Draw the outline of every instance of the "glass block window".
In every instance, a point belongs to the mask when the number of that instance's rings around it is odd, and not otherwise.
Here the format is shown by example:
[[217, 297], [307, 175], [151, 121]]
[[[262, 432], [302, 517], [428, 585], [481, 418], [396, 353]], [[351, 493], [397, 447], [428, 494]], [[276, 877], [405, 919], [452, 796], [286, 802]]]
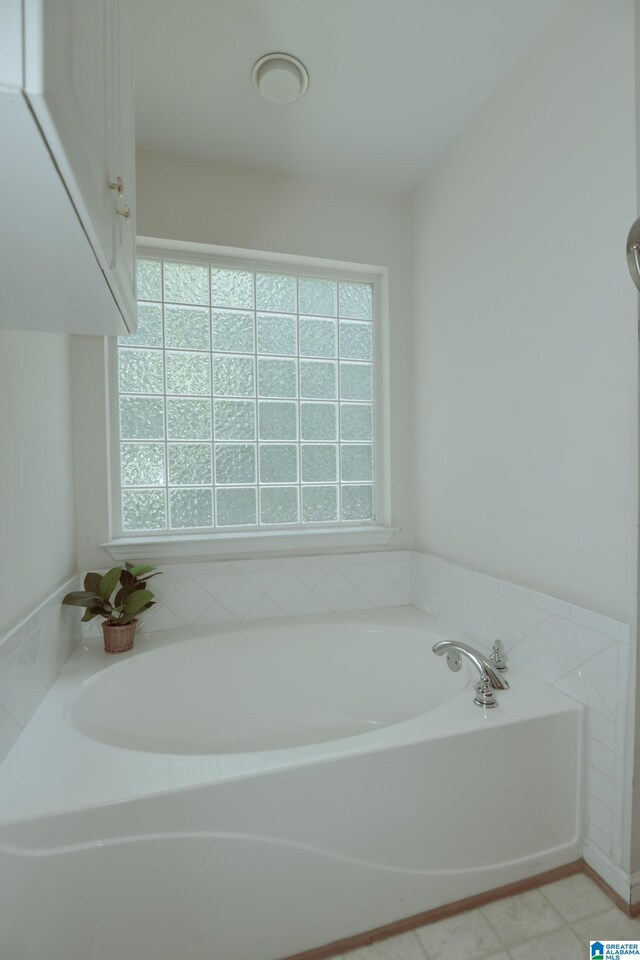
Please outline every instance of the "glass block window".
[[123, 534], [199, 532], [221, 529], [367, 523], [376, 517], [375, 470], [374, 284], [367, 279], [309, 276], [271, 265], [260, 268], [158, 254], [138, 258], [138, 328], [135, 335], [117, 340], [118, 464], [120, 479], [121, 530]]

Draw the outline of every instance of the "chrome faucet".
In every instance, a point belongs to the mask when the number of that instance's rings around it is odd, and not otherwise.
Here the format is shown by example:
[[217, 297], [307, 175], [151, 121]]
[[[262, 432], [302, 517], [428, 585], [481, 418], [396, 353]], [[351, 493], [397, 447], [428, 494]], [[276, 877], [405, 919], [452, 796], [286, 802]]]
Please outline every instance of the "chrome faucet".
[[489, 658], [495, 670], [502, 672], [507, 670], [507, 661], [504, 646], [500, 639], [496, 639], [493, 645], [492, 652]]
[[440, 656], [447, 654], [447, 664], [452, 671], [457, 672], [462, 667], [462, 656], [466, 657], [473, 665], [479, 673], [479, 679], [475, 685], [476, 695], [474, 699], [475, 704], [484, 708], [489, 708], [497, 706], [498, 702], [493, 691], [497, 689], [501, 690], [508, 689], [509, 685], [506, 679], [498, 674], [489, 660], [480, 652], [466, 644], [442, 639], [433, 646], [433, 652]]

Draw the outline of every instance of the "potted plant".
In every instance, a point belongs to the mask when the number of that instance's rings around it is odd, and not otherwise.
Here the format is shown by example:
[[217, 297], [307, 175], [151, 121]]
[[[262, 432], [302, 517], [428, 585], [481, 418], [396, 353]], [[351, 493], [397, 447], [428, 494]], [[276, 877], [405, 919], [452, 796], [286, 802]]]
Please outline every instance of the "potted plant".
[[64, 597], [62, 604], [84, 607], [85, 611], [81, 621], [87, 622], [98, 616], [103, 617], [104, 650], [108, 653], [117, 653], [124, 652], [132, 648], [137, 621], [136, 615], [152, 606], [154, 594], [147, 588], [148, 580], [157, 574], [153, 572], [155, 568], [144, 564], [135, 565], [127, 562], [124, 567], [114, 567], [103, 575], [93, 572], [87, 573], [84, 580], [84, 590], [71, 592]]

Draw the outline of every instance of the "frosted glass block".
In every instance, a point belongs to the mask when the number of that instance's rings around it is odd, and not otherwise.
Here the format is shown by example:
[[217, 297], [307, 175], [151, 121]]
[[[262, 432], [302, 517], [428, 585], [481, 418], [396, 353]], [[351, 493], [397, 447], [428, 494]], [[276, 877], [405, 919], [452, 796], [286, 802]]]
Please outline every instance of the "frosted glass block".
[[337, 301], [336, 292], [337, 284], [334, 280], [300, 277], [299, 282], [299, 313], [332, 317], [337, 317]]
[[208, 527], [213, 526], [213, 510], [212, 489], [186, 489], [170, 490], [169, 497], [170, 528], [177, 529]]
[[152, 260], [138, 257], [136, 265], [136, 295], [139, 300], [151, 300], [158, 301], [162, 300], [162, 287], [161, 264], [160, 260]]
[[373, 360], [372, 327], [371, 323], [360, 322], [340, 321], [340, 355], [342, 359]]
[[253, 308], [254, 301], [253, 272], [230, 268], [211, 268], [211, 305], [235, 308]]
[[259, 439], [264, 440], [277, 440], [284, 441], [297, 439], [297, 404], [292, 402], [262, 401], [258, 403], [259, 421]]
[[178, 486], [183, 485], [201, 485], [212, 484], [212, 456], [210, 443], [176, 443], [168, 445], [169, 471], [169, 484]]
[[211, 438], [211, 403], [209, 399], [168, 398], [167, 403], [168, 437], [177, 440], [205, 440]]
[[257, 521], [257, 515], [256, 492], [255, 488], [217, 488], [216, 493], [216, 512], [217, 526], [232, 526], [255, 525]]
[[301, 407], [301, 440], [328, 441], [337, 440], [337, 409], [336, 404], [302, 402]]
[[219, 396], [255, 396], [254, 363], [253, 358], [245, 357], [221, 356], [215, 356], [213, 361], [214, 365], [214, 393]]
[[302, 513], [304, 522], [337, 521], [337, 488], [333, 486], [304, 486], [302, 490], [302, 502], [303, 506]]
[[153, 486], [164, 485], [165, 481], [164, 460], [164, 445], [153, 443], [122, 443], [121, 448], [121, 477], [123, 486]]
[[373, 437], [373, 418], [371, 405], [363, 404], [341, 404], [340, 418], [341, 426], [341, 439], [348, 441], [371, 441]]
[[119, 373], [119, 389], [121, 393], [164, 393], [163, 376], [163, 356], [161, 351], [157, 351], [137, 349], [128, 349], [120, 347], [118, 351]]
[[123, 529], [128, 532], [135, 531], [166, 529], [166, 499], [164, 490], [140, 490], [124, 489], [122, 493]]
[[122, 440], [133, 439], [155, 440], [164, 438], [164, 402], [162, 398], [148, 397], [121, 397], [120, 402], [120, 435]]
[[296, 355], [297, 349], [296, 316], [290, 316], [263, 314], [257, 314], [258, 340], [258, 354]]
[[373, 480], [373, 447], [369, 445], [363, 444], [354, 445], [344, 444], [341, 448], [341, 468], [343, 481], [369, 481]]
[[340, 317], [345, 318], [364, 320], [373, 320], [373, 284], [358, 282], [345, 282], [341, 281], [339, 285], [339, 295]]
[[334, 399], [337, 395], [337, 364], [325, 361], [301, 360], [300, 365], [300, 396], [307, 398]]
[[209, 304], [209, 271], [206, 265], [164, 261], [164, 299], [169, 302], [191, 304]]
[[297, 397], [297, 363], [293, 360], [267, 359], [258, 358], [258, 392], [261, 397]]
[[370, 485], [348, 485], [342, 487], [342, 518], [344, 521], [361, 520], [368, 520], [373, 519], [374, 514], [373, 507], [373, 487]]
[[340, 399], [345, 400], [371, 401], [373, 395], [372, 386], [372, 365], [365, 363], [340, 363]]
[[134, 334], [117, 338], [119, 345], [132, 347], [136, 346], [163, 347], [162, 334], [162, 307], [158, 304], [138, 303], [137, 310], [138, 327]]
[[208, 350], [210, 346], [210, 325], [208, 309], [180, 306], [165, 305], [165, 347], [170, 348], [200, 350]]
[[246, 444], [216, 444], [215, 453], [215, 478], [217, 484], [244, 484], [256, 482], [256, 454], [254, 445]]
[[255, 407], [254, 402], [229, 400], [216, 400], [214, 403], [215, 435], [216, 440], [255, 440]]
[[185, 395], [209, 395], [211, 391], [210, 374], [210, 354], [187, 352], [167, 352], [165, 353], [166, 361], [166, 377], [167, 393]]
[[261, 444], [259, 450], [260, 483], [297, 483], [297, 446], [289, 444]]
[[298, 503], [298, 487], [269, 487], [261, 489], [260, 498], [261, 524], [281, 524], [298, 522], [299, 518]]
[[214, 311], [212, 315], [213, 345], [213, 351], [219, 351], [237, 353], [254, 353], [254, 322], [252, 314]]
[[332, 358], [336, 356], [336, 321], [311, 318], [300, 317], [300, 356], [321, 357], [328, 357]]
[[264, 311], [290, 313], [295, 313], [297, 309], [296, 282], [295, 276], [273, 273], [256, 273], [256, 309]]
[[337, 478], [337, 446], [327, 444], [317, 445], [311, 445], [303, 444], [301, 448], [301, 477], [303, 482], [335, 482]]

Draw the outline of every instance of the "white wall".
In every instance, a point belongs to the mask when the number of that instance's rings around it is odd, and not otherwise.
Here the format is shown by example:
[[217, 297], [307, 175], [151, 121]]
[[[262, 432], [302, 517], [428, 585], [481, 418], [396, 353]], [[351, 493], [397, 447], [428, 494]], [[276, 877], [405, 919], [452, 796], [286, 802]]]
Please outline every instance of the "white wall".
[[637, 413], [636, 297], [625, 265], [624, 246], [627, 231], [636, 214], [633, 0], [570, 2], [435, 166], [412, 197], [415, 294], [416, 547], [634, 624], [636, 615]]
[[[137, 229], [139, 235], [379, 265], [389, 267], [391, 416], [391, 521], [401, 529], [389, 545], [392, 550], [408, 546], [412, 543], [410, 438], [411, 434], [410, 384], [406, 373], [411, 363], [409, 285], [409, 238], [407, 206], [398, 196], [306, 179], [301, 179], [248, 168], [140, 151], [137, 160]], [[77, 466], [78, 496], [78, 546], [80, 569], [108, 563], [110, 558], [98, 545], [109, 537], [106, 507], [93, 511], [96, 498], [88, 492], [102, 481], [105, 446], [101, 420], [88, 443], [79, 452]], [[103, 401], [101, 341], [85, 338], [74, 343], [74, 364], [78, 422], [92, 423], [91, 410]]]
[[69, 337], [57, 334], [0, 331], [0, 548], [2, 560], [0, 575], [0, 637], [14, 623], [25, 616], [75, 572], [73, 472]]

